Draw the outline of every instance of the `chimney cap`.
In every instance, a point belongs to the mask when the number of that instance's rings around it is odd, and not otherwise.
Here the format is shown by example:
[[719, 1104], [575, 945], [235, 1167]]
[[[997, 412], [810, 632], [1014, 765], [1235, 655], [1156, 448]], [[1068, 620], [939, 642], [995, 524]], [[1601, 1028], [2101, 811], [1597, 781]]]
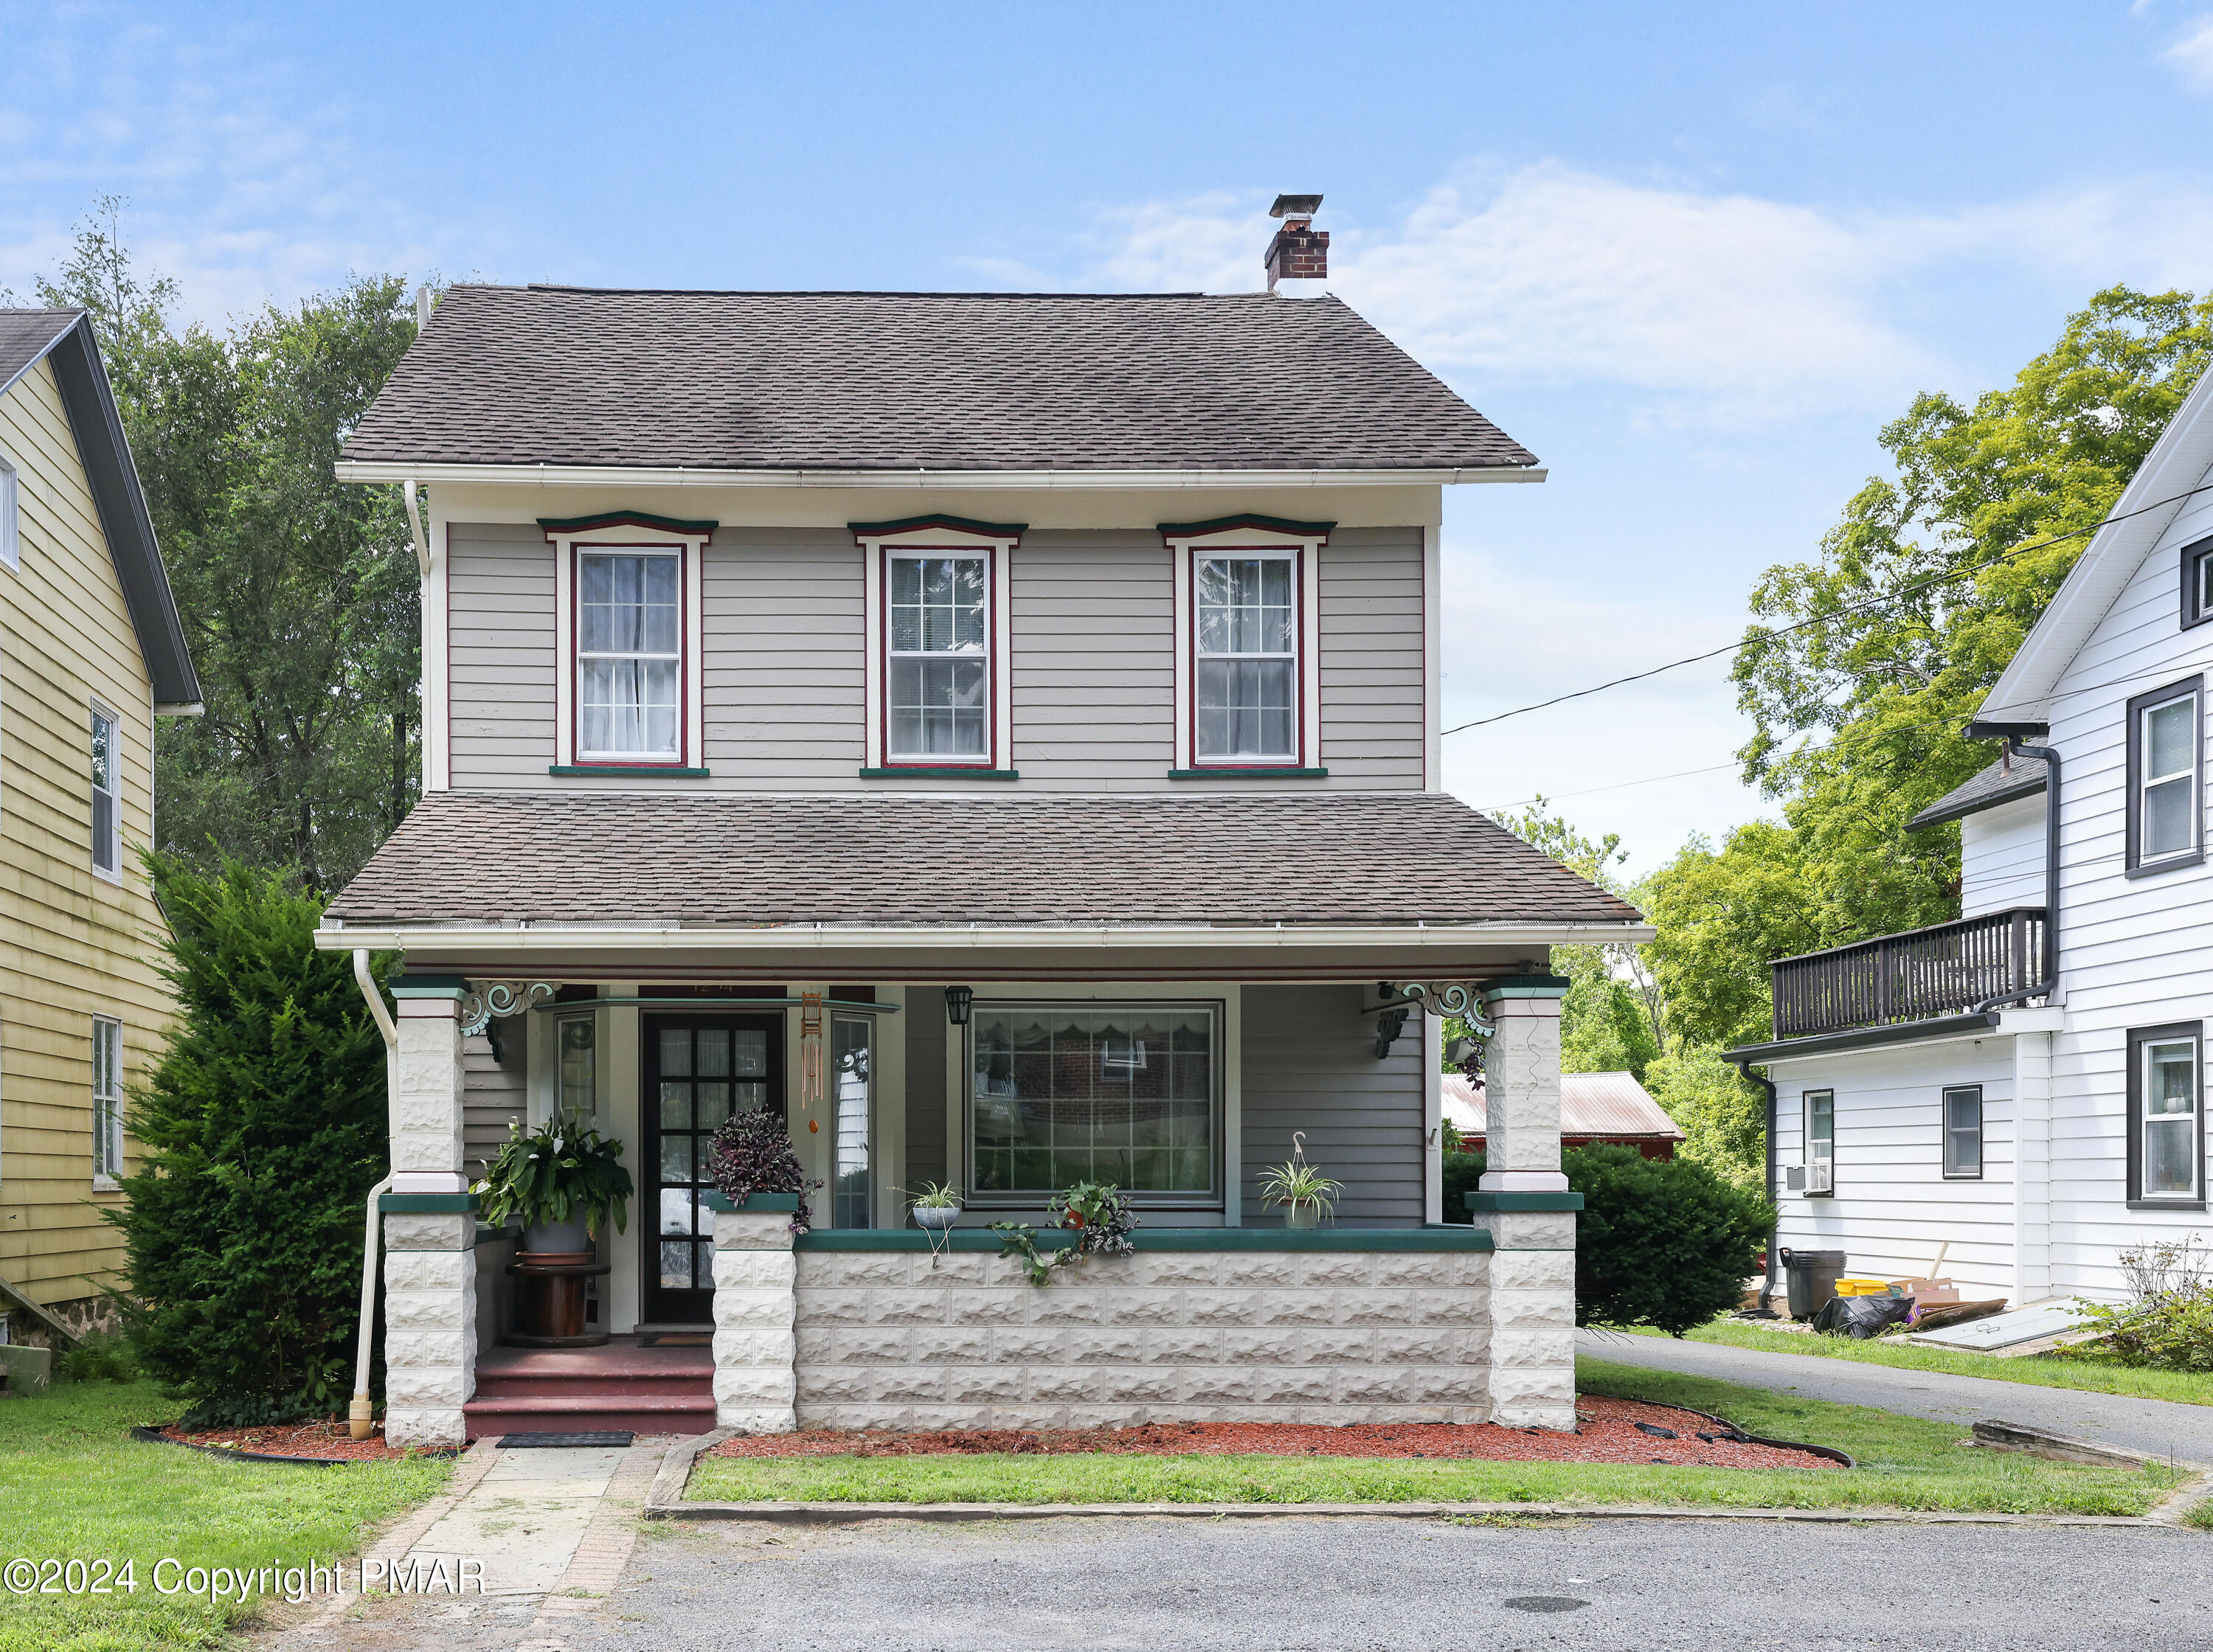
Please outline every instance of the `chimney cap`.
[[1283, 193], [1278, 195], [1271, 207], [1269, 216], [1277, 218], [1292, 217], [1308, 217], [1317, 211], [1324, 198], [1321, 194], [1297, 194]]

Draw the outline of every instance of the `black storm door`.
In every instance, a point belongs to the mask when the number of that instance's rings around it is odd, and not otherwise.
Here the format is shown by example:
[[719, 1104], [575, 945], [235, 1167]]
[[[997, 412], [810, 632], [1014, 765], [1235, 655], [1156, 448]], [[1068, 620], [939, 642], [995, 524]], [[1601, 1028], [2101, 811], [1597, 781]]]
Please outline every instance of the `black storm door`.
[[701, 1200], [712, 1186], [708, 1155], [713, 1131], [735, 1111], [766, 1108], [782, 1117], [785, 1112], [782, 1076], [783, 1019], [781, 1015], [682, 1015], [643, 1017], [642, 1090], [648, 1206], [656, 1216], [656, 1232], [644, 1247], [643, 1320], [651, 1324], [708, 1323], [711, 1317], [714, 1216]]

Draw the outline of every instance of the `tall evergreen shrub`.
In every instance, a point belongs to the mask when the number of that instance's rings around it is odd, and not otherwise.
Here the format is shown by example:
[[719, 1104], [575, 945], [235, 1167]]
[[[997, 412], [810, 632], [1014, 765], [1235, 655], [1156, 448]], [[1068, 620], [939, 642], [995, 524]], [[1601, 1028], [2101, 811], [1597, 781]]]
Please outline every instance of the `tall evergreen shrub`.
[[363, 1256], [364, 1199], [387, 1165], [384, 1043], [352, 977], [350, 955], [314, 949], [322, 900], [231, 859], [213, 875], [155, 856], [149, 861], [171, 931], [163, 972], [180, 1004], [168, 1046], [144, 1086], [129, 1098], [129, 1128], [143, 1148], [143, 1169], [123, 1181], [129, 1204], [107, 1215], [124, 1232], [131, 1340], [147, 1371], [204, 1416], [224, 1421], [300, 1408], [332, 1409], [350, 1393]]
[[1774, 1206], [1759, 1194], [1733, 1185], [1696, 1161], [1645, 1159], [1635, 1147], [1596, 1143], [1562, 1155], [1570, 1186], [1586, 1198], [1576, 1235], [1576, 1324], [1655, 1326], [1675, 1337], [1735, 1306], [1776, 1223]]

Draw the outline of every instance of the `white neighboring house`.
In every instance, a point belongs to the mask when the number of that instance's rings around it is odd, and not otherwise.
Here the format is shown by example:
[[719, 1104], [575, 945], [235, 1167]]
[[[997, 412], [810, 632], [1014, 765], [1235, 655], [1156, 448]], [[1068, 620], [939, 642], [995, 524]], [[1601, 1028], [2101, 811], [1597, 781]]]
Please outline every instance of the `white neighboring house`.
[[2192, 393], [1984, 703], [1969, 735], [2003, 741], [2003, 756], [1910, 823], [1913, 830], [1960, 820], [1963, 850], [1962, 917], [1955, 923], [1775, 963], [1775, 1041], [1729, 1052], [1773, 1084], [1770, 1170], [1782, 1215], [1777, 1245], [1844, 1251], [1852, 1272], [1895, 1277], [1927, 1273], [1939, 1244], [1960, 1288], [2027, 1302], [2054, 1295], [2121, 1296], [2117, 1252], [2144, 1240], [2208, 1233], [2204, 1043], [2213, 1009], [2213, 872], [2206, 864], [2206, 679], [2213, 655], [2213, 378]]

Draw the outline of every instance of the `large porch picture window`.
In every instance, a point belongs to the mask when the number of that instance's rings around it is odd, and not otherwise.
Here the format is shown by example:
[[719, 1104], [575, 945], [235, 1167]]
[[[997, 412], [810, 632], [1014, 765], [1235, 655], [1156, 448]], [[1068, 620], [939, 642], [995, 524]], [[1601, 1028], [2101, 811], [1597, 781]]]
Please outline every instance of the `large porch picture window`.
[[2204, 1153], [2200, 1070], [2200, 1026], [2197, 1022], [2131, 1031], [2129, 1035], [2131, 1141], [2131, 1203], [2140, 1207], [2204, 1208], [2202, 1166]]
[[887, 759], [892, 762], [991, 764], [991, 675], [988, 552], [932, 551], [925, 553], [887, 553]]
[[1218, 1146], [1221, 1090], [1217, 1009], [1208, 1004], [1088, 1005], [978, 1003], [972, 1010], [971, 1121], [972, 1204], [1033, 1204], [1080, 1181], [1113, 1183], [1142, 1203], [1192, 1207], [1220, 1204]]
[[2194, 678], [2128, 702], [2126, 869], [2134, 876], [2203, 862], [2202, 822], [2203, 809], [2202, 717], [2203, 678]]
[[576, 758], [583, 761], [671, 765], [682, 762], [684, 688], [682, 556], [673, 548], [577, 551]]
[[1193, 752], [1200, 764], [1259, 763], [1295, 765], [1300, 763], [1300, 605], [1295, 552], [1241, 552], [1232, 555], [1195, 554], [1192, 564], [1195, 668]]

